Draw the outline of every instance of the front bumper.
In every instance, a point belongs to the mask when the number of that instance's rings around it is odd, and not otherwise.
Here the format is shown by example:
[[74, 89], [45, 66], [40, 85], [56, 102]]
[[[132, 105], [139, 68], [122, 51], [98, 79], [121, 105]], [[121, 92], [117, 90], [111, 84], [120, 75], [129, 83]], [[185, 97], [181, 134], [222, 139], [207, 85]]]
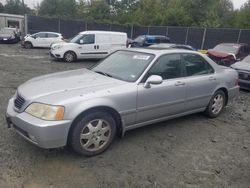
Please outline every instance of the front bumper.
[[13, 99], [10, 99], [7, 109], [6, 115], [6, 119], [8, 127], [12, 127], [13, 128], [23, 137], [27, 140], [36, 145], [42, 148], [53, 148], [62, 147], [66, 145], [67, 144], [67, 140], [69, 129], [71, 124], [71, 120], [53, 121], [45, 121], [32, 116], [25, 112], [23, 112], [19, 113], [14, 110], [14, 103]]
[[53, 50], [51, 49], [49, 53], [52, 58], [60, 59], [64, 58], [63, 57], [62, 53], [60, 53], [55, 50]]
[[250, 90], [250, 81], [246, 80], [239, 79], [239, 82], [240, 88], [248, 90]]

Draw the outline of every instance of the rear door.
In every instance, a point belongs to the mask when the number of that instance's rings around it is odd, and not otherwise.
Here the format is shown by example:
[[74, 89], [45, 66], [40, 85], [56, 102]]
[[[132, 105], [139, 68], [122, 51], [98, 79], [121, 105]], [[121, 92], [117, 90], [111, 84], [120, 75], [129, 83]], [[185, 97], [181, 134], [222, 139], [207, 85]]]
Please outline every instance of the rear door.
[[103, 33], [99, 34], [100, 33], [96, 34], [96, 40], [95, 45], [96, 57], [101, 58], [102, 58], [106, 56], [110, 53], [112, 46], [114, 39], [115, 41], [116, 35], [111, 36], [113, 35], [107, 33]]
[[58, 42], [59, 40], [60, 39], [58, 34], [54, 33], [47, 33], [46, 46], [46, 47], [50, 47], [51, 44], [54, 43]]
[[158, 85], [154, 85], [152, 84], [150, 88], [145, 88], [143, 83], [139, 84], [138, 88], [137, 111], [137, 123], [148, 121], [161, 118], [168, 116], [175, 115], [180, 113], [185, 112], [186, 108], [185, 102], [186, 98], [186, 86], [185, 79], [183, 76], [183, 69], [181, 61], [181, 54], [169, 54], [161, 57], [158, 60], [148, 72], [143, 82], [145, 82], [148, 77], [152, 75], [160, 75], [163, 79], [163, 83]]
[[217, 77], [215, 72], [211, 65], [207, 62], [204, 58], [197, 54], [193, 54], [189, 53], [191, 54], [183, 54], [182, 58], [185, 69], [186, 80], [187, 96], [187, 106], [188, 110], [194, 110], [206, 107], [208, 104], [218, 83]]

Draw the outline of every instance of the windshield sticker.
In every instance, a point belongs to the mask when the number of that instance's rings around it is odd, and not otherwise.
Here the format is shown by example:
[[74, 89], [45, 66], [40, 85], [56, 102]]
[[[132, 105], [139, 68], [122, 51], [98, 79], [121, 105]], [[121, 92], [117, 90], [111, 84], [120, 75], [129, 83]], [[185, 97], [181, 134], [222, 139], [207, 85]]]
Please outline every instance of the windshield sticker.
[[144, 60], [149, 60], [150, 56], [144, 55], [135, 55], [134, 54], [133, 59]]

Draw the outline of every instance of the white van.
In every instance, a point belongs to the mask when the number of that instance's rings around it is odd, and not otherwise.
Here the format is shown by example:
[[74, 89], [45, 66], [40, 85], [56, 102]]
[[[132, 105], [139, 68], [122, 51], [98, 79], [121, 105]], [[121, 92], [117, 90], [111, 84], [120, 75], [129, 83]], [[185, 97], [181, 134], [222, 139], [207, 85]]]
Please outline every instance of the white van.
[[119, 49], [128, 47], [127, 46], [127, 34], [122, 32], [117, 32], [97, 31], [83, 31], [85, 32], [81, 32], [77, 35], [69, 42], [53, 44], [51, 47], [50, 53], [52, 57], [60, 59], [64, 59], [67, 62], [72, 62], [78, 59], [100, 59], [105, 57], [109, 54]]

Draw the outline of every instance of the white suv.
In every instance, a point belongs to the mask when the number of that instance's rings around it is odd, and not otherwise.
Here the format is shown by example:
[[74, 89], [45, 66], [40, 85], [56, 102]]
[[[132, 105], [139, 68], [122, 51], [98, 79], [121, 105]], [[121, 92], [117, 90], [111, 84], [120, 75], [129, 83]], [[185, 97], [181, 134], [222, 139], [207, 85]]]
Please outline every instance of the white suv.
[[41, 47], [45, 47], [49, 48], [53, 43], [62, 42], [64, 41], [62, 34], [53, 32], [40, 32], [30, 35], [26, 35], [21, 43], [24, 48]]

